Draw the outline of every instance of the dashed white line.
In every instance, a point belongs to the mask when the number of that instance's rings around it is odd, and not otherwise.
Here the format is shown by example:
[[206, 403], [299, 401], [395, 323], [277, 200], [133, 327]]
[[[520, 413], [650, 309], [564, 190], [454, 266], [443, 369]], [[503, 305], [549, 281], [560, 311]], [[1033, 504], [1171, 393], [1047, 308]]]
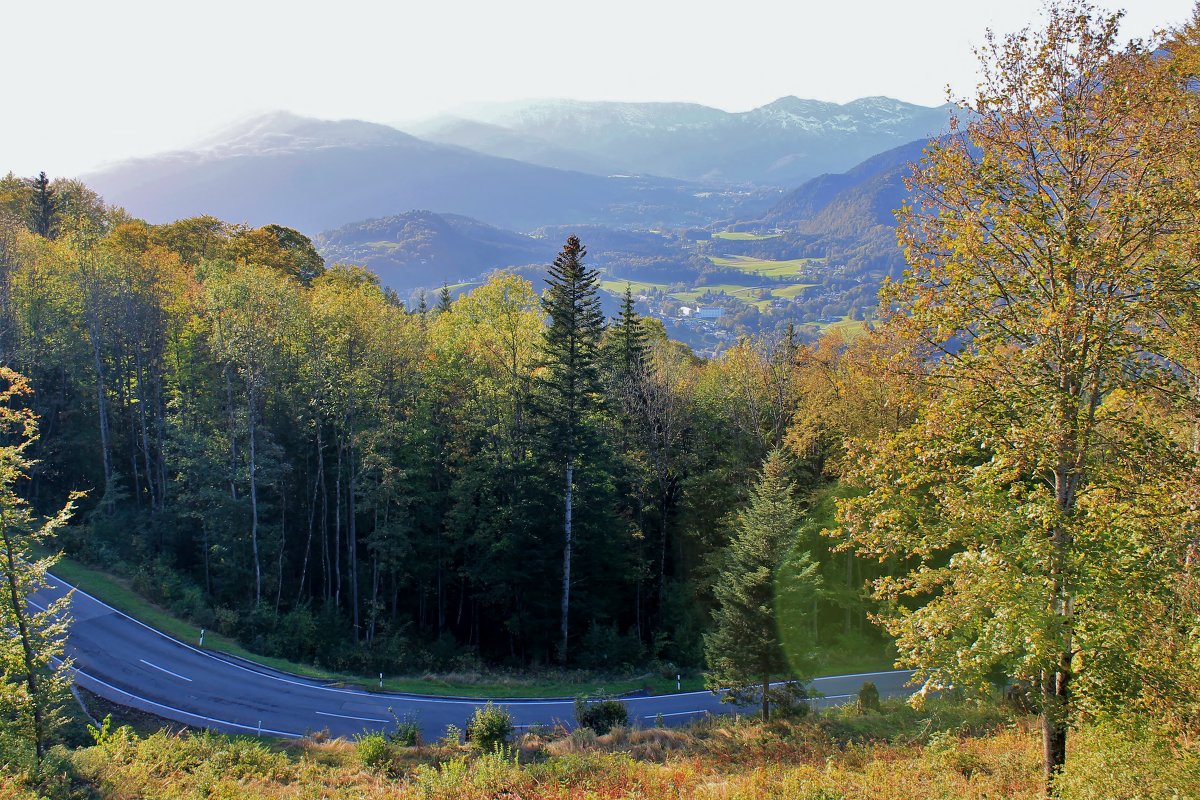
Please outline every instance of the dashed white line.
[[159, 671], [188, 682], [192, 682], [192, 679], [169, 670], [154, 664], [143, 659], [139, 659], [140, 663]]
[[389, 722], [391, 720], [355, 716], [338, 714], [320, 711], [315, 711], [317, 715], [368, 722], [385, 723]]

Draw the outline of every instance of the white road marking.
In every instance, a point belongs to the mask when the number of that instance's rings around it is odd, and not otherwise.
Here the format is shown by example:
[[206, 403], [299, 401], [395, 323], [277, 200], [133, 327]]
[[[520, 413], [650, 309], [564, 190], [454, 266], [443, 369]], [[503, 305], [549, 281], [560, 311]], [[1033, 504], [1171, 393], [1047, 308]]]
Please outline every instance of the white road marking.
[[250, 731], [255, 731], [288, 738], [303, 738], [303, 734], [280, 731], [252, 726], [202, 715], [176, 708], [144, 698], [112, 685], [77, 668], [74, 668], [76, 675], [131, 699], [161, 709], [195, 719]]
[[355, 716], [316, 711], [316, 715], [361, 721], [383, 723], [389, 722], [391, 720]]
[[192, 679], [169, 670], [154, 664], [143, 659], [139, 659], [140, 663], [157, 670], [172, 676], [188, 682], [192, 682]]
[[[59, 586], [47, 586], [51, 589], [66, 587], [72, 593], [82, 596], [166, 640], [203, 657], [271, 681], [329, 693], [373, 698], [392, 697], [414, 703], [477, 706], [479, 701], [469, 698], [437, 698], [396, 693], [374, 693], [331, 687], [308, 681], [291, 679], [240, 664], [217, 656], [174, 638], [127, 614], [52, 574], [51, 577]], [[168, 706], [115, 687], [76, 668], [78, 674], [122, 695], [149, 705], [196, 719], [251, 731], [257, 731], [257, 727], [209, 717]], [[492, 702], [523, 706], [570, 705], [571, 699], [543, 700], [531, 700], [519, 698], [501, 698]], [[708, 690], [653, 696], [623, 698], [623, 702], [630, 704], [660, 700], [664, 697], [714, 694]], [[839, 678], [866, 677], [910, 673], [906, 670], [893, 670], [882, 672], [861, 673], [842, 676], [824, 676], [815, 678], [814, 682]], [[298, 739], [302, 734], [278, 731], [263, 728], [261, 732]], [[704, 713], [708, 710], [682, 712], [672, 712], [663, 716], [675, 716]], [[354, 718], [360, 720], [384, 723], [388, 720]]]
[[[654, 716], [670, 717], [686, 715], [710, 713], [707, 709], [698, 710], [666, 713], [659, 714]], [[643, 719], [647, 719], [651, 717], [644, 716]]]

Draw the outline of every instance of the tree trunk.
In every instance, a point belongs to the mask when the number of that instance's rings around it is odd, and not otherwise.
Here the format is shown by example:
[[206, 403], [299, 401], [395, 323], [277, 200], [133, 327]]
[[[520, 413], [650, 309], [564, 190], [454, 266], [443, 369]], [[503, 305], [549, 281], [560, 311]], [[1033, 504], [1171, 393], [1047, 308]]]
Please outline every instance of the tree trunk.
[[[1068, 727], [1065, 711], [1068, 705], [1068, 693], [1070, 674], [1065, 669], [1043, 674], [1043, 708], [1041, 719], [1043, 738], [1045, 794], [1047, 798], [1056, 796], [1053, 784], [1055, 777], [1060, 773], [1066, 762], [1066, 750]], [[1069, 656], [1064, 655], [1064, 659], [1069, 660]]]
[[572, 552], [572, 512], [573, 490], [573, 463], [569, 459], [566, 466], [566, 485], [562, 590], [561, 609], [561, 646], [560, 661], [565, 664], [568, 656], [570, 581]]
[[91, 334], [94, 367], [96, 371], [96, 387], [103, 470], [105, 485], [105, 501], [107, 511], [112, 511], [112, 499], [109, 495], [112, 483], [112, 464], [110, 450], [110, 435], [108, 414], [106, 381], [99, 343], [98, 322], [89, 323], [89, 328], [92, 328]]
[[45, 726], [33, 645], [26, 615], [27, 611], [24, 599], [20, 594], [17, 582], [17, 568], [14, 555], [14, 545], [5, 520], [0, 516], [0, 531], [5, 549], [6, 575], [10, 593], [11, 607], [16, 620], [23, 653], [23, 662], [26, 686], [29, 693], [33, 721], [36, 762], [39, 768], [47, 749]]
[[762, 704], [761, 719], [763, 723], [769, 722], [770, 712], [770, 679], [769, 673], [762, 676]]
[[248, 371], [247, 381], [249, 458], [249, 482], [250, 500], [252, 516], [251, 521], [251, 540], [253, 556], [255, 583], [255, 602], [256, 608], [261, 602], [261, 568], [258, 539], [259, 516], [257, 498], [256, 461], [256, 394], [253, 385], [252, 371]]
[[[347, 491], [347, 534], [348, 566], [352, 612], [352, 620], [355, 643], [361, 640], [361, 626], [359, 602], [359, 585], [358, 570], [355, 483], [355, 460], [353, 440], [347, 446], [348, 464]], [[349, 431], [349, 420], [346, 425]]]

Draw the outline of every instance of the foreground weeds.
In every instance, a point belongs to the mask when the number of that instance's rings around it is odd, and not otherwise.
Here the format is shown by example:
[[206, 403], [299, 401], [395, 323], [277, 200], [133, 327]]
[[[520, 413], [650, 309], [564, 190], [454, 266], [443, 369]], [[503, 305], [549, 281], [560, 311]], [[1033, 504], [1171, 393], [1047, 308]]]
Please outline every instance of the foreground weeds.
[[[846, 709], [807, 719], [763, 725], [749, 720], [711, 719], [687, 729], [615, 729], [600, 737], [589, 730], [539, 730], [487, 752], [457, 743], [457, 736], [432, 745], [407, 748], [385, 738], [290, 743], [199, 733], [138, 736], [124, 728], [106, 732], [94, 746], [59, 753], [69, 778], [44, 792], [30, 791], [0, 776], [0, 798], [97, 797], [112, 800], [196, 798], [388, 798], [432, 800], [575, 800], [611, 798], [686, 798], [822, 800], [917, 800], [921, 798], [1039, 798], [1041, 786], [1040, 741], [1035, 727], [1024, 719], [1007, 719], [992, 708], [946, 705], [919, 712], [887, 704], [878, 714], [859, 715]], [[1060, 783], [1064, 800], [1200, 799], [1200, 757], [1125, 727], [1081, 730], [1074, 738], [1071, 768]]]

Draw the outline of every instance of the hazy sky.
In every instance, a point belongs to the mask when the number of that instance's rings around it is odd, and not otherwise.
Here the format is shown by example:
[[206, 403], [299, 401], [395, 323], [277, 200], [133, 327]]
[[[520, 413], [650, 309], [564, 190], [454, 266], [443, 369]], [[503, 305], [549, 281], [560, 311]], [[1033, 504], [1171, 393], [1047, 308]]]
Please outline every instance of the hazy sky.
[[[1037, 19], [1040, 0], [667, 0], [423, 0], [321, 0], [200, 0], [44, 0], [4, 3], [0, 18], [6, 37], [0, 51], [6, 114], [0, 129], [0, 173], [76, 175], [103, 162], [185, 146], [238, 119], [277, 108], [325, 118], [357, 118], [392, 123], [434, 115], [464, 104], [538, 97], [647, 101], [695, 101], [732, 111], [745, 110], [788, 94], [840, 102], [875, 94], [931, 105], [942, 102], [946, 84], [967, 95], [974, 86], [975, 60], [971, 53], [988, 27], [1008, 33]], [[1126, 0], [1129, 10], [1123, 29], [1127, 38], [1186, 21], [1194, 0]], [[1105, 0], [1100, 7], [1120, 8], [1114, 0]]]

